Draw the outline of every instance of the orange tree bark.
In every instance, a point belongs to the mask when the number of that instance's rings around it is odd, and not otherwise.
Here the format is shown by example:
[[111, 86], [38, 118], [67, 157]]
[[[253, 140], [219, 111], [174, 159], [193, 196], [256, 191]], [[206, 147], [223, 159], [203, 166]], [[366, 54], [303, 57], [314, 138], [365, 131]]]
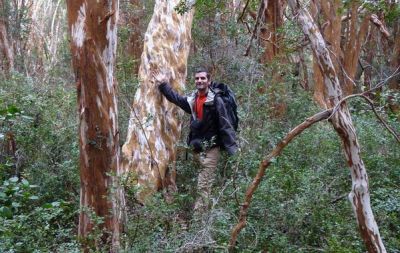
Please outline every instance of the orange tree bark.
[[129, 0], [127, 6], [129, 7], [125, 10], [120, 9], [124, 14], [124, 25], [131, 31], [126, 48], [126, 52], [127, 52], [134, 62], [133, 67], [133, 72], [136, 76], [138, 74], [140, 59], [142, 53], [143, 47], [143, 38], [144, 32], [142, 28], [145, 20], [145, 10], [143, 5], [145, 1], [137, 0]]
[[[287, 59], [283, 52], [284, 43], [282, 43], [282, 36], [279, 31], [283, 25], [284, 15], [284, 11], [286, 8], [286, 0], [281, 0], [273, 1], [267, 0], [263, 0], [262, 5], [263, 10], [262, 17], [263, 25], [260, 30], [260, 43], [264, 48], [264, 52], [261, 57], [260, 61], [264, 64], [269, 65], [272, 69], [270, 90], [271, 94], [270, 104], [269, 108], [273, 108], [272, 113], [275, 118], [280, 118], [286, 114], [287, 106], [286, 102], [284, 100], [285, 94], [287, 93], [282, 76], [282, 69], [287, 61]], [[274, 62], [279, 62], [279, 64], [274, 64]]]
[[[322, 26], [322, 33], [325, 40], [329, 45], [329, 52], [343, 91], [344, 95], [348, 95], [352, 94], [355, 86], [354, 79], [355, 78], [363, 42], [365, 41], [371, 18], [371, 14], [367, 13], [361, 18], [357, 11], [359, 7], [360, 3], [356, 1], [352, 1], [349, 11], [350, 18], [343, 19], [339, 11], [344, 8], [342, 1], [338, 0], [314, 0], [312, 6], [316, 8], [316, 13], [320, 9], [324, 23]], [[314, 54], [314, 80], [315, 82], [314, 97], [316, 101], [321, 107], [326, 108], [327, 106], [324, 102], [326, 94], [324, 85], [322, 79], [322, 75], [319, 70], [317, 57]]]
[[[79, 108], [80, 165], [81, 193], [80, 201], [81, 211], [79, 218], [79, 235], [85, 243], [87, 252], [94, 242], [87, 238], [94, 229], [100, 228], [102, 232], [101, 243], [102, 247], [110, 247], [110, 251], [117, 251], [119, 240], [120, 224], [122, 211], [120, 211], [124, 201], [121, 188], [116, 186], [116, 176], [120, 175], [119, 152], [119, 139], [117, 113], [116, 83], [113, 76], [117, 37], [117, 28], [116, 24], [118, 13], [118, 0], [67, 0], [67, 6], [69, 27], [71, 35], [71, 47], [73, 63], [76, 79]], [[104, 220], [102, 224], [96, 224], [94, 215]]]
[[[387, 252], [381, 239], [378, 227], [371, 209], [368, 178], [365, 166], [360, 154], [360, 148], [354, 126], [346, 103], [342, 103], [337, 111], [330, 120], [332, 124], [342, 141], [345, 155], [351, 171], [352, 183], [352, 189], [349, 195], [349, 199], [352, 205], [357, 220], [361, 235], [369, 252]], [[342, 97], [342, 91], [338, 77], [325, 42], [318, 28], [307, 10], [301, 7], [298, 1], [294, 0], [288, 0], [290, 6], [297, 17], [303, 31], [308, 37], [311, 43], [312, 49], [317, 58], [318, 64], [322, 74], [327, 94], [326, 104], [330, 107], [332, 107], [339, 103]]]
[[184, 90], [187, 68], [187, 60], [190, 48], [191, 36], [191, 28], [193, 16], [193, 10], [180, 15], [174, 9], [180, 1], [176, 0], [164, 1], [156, 0], [153, 15], [144, 38], [144, 44], [139, 71], [139, 86], [132, 105], [127, 139], [122, 149], [124, 171], [132, 174], [131, 182], [139, 186], [138, 199], [143, 202], [147, 196], [158, 190], [166, 188], [172, 190], [176, 189], [174, 162], [176, 158], [176, 148], [180, 138], [181, 124], [179, 117], [183, 111], [167, 101], [159, 92], [156, 86], [152, 74], [154, 70], [165, 72], [171, 77], [170, 82], [173, 88], [180, 91]]
[[270, 62], [282, 51], [281, 46], [281, 37], [279, 34], [279, 30], [283, 24], [284, 11], [286, 7], [286, 1], [282, 0], [274, 1], [264, 0], [265, 9], [263, 15], [264, 25], [261, 29], [260, 34], [262, 43], [265, 49], [265, 50], [261, 59], [261, 62], [266, 63]]
[[354, 80], [356, 73], [360, 54], [362, 45], [365, 40], [369, 25], [370, 19], [371, 14], [366, 14], [362, 19], [360, 25], [358, 21], [359, 16], [357, 12], [360, 5], [357, 1], [353, 1], [351, 7], [351, 15], [348, 36], [346, 43], [344, 46], [343, 55], [344, 55], [343, 64], [344, 71], [346, 72], [344, 77], [342, 81], [342, 88], [344, 95], [348, 95], [352, 94], [355, 86]]

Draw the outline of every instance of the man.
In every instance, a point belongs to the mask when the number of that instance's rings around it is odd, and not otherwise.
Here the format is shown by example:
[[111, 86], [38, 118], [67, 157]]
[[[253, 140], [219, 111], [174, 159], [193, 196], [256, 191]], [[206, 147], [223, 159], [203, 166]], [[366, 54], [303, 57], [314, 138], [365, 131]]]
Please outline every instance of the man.
[[197, 188], [199, 196], [195, 203], [194, 209], [195, 215], [204, 213], [208, 208], [212, 186], [216, 176], [216, 170], [221, 148], [227, 151], [229, 155], [233, 155], [237, 150], [235, 131], [228, 119], [227, 113], [224, 102], [220, 96], [214, 93], [210, 86], [211, 84], [210, 75], [206, 69], [198, 69], [195, 74], [195, 84], [197, 90], [189, 96], [182, 96], [175, 92], [169, 84], [166, 76], [161, 73], [155, 73], [154, 77], [160, 91], [168, 100], [181, 108], [186, 112], [191, 114], [190, 131], [188, 138], [188, 143], [193, 149], [196, 157], [202, 167], [198, 177], [198, 181]]

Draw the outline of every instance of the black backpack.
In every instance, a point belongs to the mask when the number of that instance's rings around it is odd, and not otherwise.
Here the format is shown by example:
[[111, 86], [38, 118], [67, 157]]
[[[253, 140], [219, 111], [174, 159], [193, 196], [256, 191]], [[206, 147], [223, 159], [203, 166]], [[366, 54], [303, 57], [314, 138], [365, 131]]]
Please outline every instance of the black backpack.
[[233, 92], [226, 84], [222, 83], [220, 83], [212, 82], [211, 86], [211, 90], [217, 95], [220, 95], [224, 102], [227, 112], [229, 120], [235, 131], [237, 131], [238, 130], [239, 120], [237, 112], [237, 105], [234, 93]]

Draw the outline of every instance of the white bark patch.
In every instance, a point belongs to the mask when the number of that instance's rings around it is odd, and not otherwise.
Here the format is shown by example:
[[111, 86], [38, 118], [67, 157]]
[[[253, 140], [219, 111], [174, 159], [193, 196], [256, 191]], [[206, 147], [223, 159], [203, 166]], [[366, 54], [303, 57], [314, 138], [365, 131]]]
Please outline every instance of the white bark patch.
[[156, 151], [166, 150], [165, 149], [165, 143], [159, 138], [157, 138], [155, 142], [155, 147]]
[[111, 129], [108, 130], [107, 146], [111, 151], [114, 145], [113, 130]]
[[111, 26], [112, 17], [107, 22], [107, 29], [106, 38], [108, 42], [108, 44], [104, 50], [102, 55], [104, 63], [106, 67], [107, 75], [107, 86], [109, 93], [111, 93], [113, 89], [113, 61], [116, 48], [117, 34], [117, 29], [115, 25]]
[[138, 139], [138, 143], [142, 145], [146, 145], [147, 147], [147, 141], [146, 137], [143, 132], [143, 130], [142, 132], [139, 128], [137, 133]]
[[98, 90], [101, 95], [102, 100], [103, 99], [105, 98], [104, 89], [104, 83], [102, 75], [100, 71], [96, 71], [96, 78], [98, 86]]
[[116, 130], [116, 114], [114, 112], [113, 108], [110, 108], [109, 111], [109, 115], [112, 125], [111, 127], [114, 133], [114, 130]]
[[[100, 96], [96, 96], [96, 104], [98, 108], [101, 108], [102, 107], [102, 103], [100, 98], [98, 97]], [[103, 116], [102, 111], [103, 110], [99, 109], [101, 119]]]
[[80, 8], [76, 22], [72, 26], [71, 31], [72, 39], [75, 45], [79, 48], [83, 46], [83, 43], [85, 39], [86, 34], [85, 33], [84, 26], [86, 18], [86, 5], [84, 2], [83, 4]]
[[80, 124], [80, 130], [81, 146], [81, 150], [82, 150], [81, 154], [84, 160], [85, 167], [89, 167], [89, 159], [86, 152], [85, 151], [86, 145], [87, 147], [87, 142], [86, 135], [88, 128], [87, 124], [84, 118], [82, 118]]

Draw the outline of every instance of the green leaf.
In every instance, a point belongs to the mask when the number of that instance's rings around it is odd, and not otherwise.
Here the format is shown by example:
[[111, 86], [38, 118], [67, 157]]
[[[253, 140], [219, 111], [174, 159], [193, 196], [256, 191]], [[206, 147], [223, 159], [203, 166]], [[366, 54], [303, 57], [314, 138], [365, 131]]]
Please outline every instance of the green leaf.
[[0, 192], [0, 199], [1, 199], [5, 200], [7, 197], [7, 196], [4, 192]]
[[34, 200], [38, 200], [39, 198], [40, 197], [33, 195], [35, 196], [30, 196], [29, 199]]
[[22, 179], [21, 183], [25, 186], [29, 186], [29, 182], [25, 179]]
[[6, 218], [12, 218], [13, 215], [11, 209], [7, 207], [3, 206], [1, 207], [0, 208], [0, 216]]
[[8, 180], [13, 183], [19, 182], [17, 181], [19, 180], [18, 177], [13, 177]]
[[51, 205], [54, 207], [59, 207], [60, 206], [60, 202], [58, 201], [54, 201], [56, 202], [52, 202]]
[[53, 207], [52, 203], [47, 203], [42, 206], [42, 207], [46, 209], [52, 208]]
[[13, 115], [21, 112], [21, 110], [14, 105], [12, 105], [7, 108], [8, 113]]
[[12, 207], [17, 208], [21, 206], [21, 204], [17, 202], [12, 202]]
[[23, 115], [20, 117], [27, 120], [33, 120], [34, 118], [29, 116]]

